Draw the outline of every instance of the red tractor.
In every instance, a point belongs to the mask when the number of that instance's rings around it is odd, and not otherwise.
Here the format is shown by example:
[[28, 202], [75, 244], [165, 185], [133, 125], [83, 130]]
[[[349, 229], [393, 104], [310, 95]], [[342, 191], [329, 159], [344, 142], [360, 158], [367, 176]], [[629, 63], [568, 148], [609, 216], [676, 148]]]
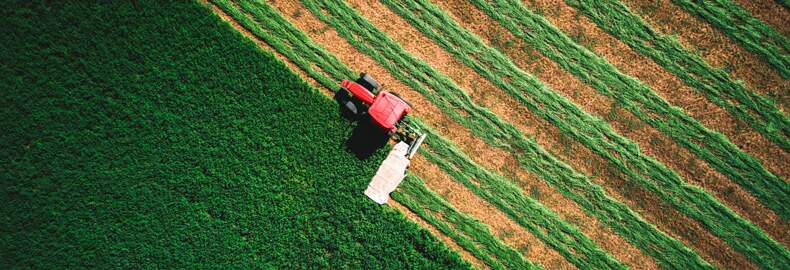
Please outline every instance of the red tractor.
[[363, 118], [368, 118], [378, 127], [392, 137], [405, 142], [409, 144], [408, 158], [412, 157], [425, 137], [417, 128], [410, 126], [407, 116], [412, 110], [412, 105], [395, 92], [382, 90], [382, 85], [376, 81], [373, 77], [365, 73], [361, 73], [359, 77], [356, 81], [343, 80], [341, 83], [342, 89], [337, 93], [338, 99], [348, 112], [356, 116]]

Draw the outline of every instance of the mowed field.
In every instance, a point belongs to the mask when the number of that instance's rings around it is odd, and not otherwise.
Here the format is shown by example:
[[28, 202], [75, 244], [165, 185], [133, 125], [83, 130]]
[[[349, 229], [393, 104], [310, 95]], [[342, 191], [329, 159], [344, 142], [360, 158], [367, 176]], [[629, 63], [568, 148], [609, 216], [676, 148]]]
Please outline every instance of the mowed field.
[[325, 95], [330, 97], [342, 79], [353, 79], [360, 71], [372, 74], [388, 89], [399, 93], [416, 105], [415, 122], [430, 135], [391, 205], [437, 236], [473, 265], [480, 268], [611, 269], [782, 269], [790, 265], [790, 184], [790, 139], [790, 122], [785, 114], [790, 103], [790, 45], [788, 41], [790, 9], [780, 1], [594, 0], [476, 0], [460, 1], [398, 0], [300, 1], [212, 0], [204, 5], [264, 50], [273, 53]]

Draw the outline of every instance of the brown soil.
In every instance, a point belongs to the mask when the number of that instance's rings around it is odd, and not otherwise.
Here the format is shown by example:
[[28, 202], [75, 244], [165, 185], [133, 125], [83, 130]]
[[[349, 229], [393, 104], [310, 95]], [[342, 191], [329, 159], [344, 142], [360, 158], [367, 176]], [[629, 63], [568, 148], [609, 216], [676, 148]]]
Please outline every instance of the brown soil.
[[[285, 62], [291, 70], [297, 72], [313, 86], [320, 90], [320, 92], [331, 99], [334, 93], [329, 89], [324, 88], [314, 79], [310, 77], [287, 58], [280, 54], [264, 42], [257, 38], [250, 32], [239, 24], [231, 17], [216, 6], [212, 4], [210, 4], [214, 12], [224, 20], [230, 23], [233, 27], [244, 35], [252, 40], [259, 46], [265, 50], [274, 54], [279, 59]], [[460, 247], [456, 242], [446, 235], [438, 230], [407, 208], [395, 200], [391, 200], [388, 205], [400, 211], [409, 219], [413, 221], [422, 227], [427, 229], [448, 245], [452, 249], [459, 253], [463, 259], [471, 263], [475, 268], [482, 269], [490, 269], [487, 265], [483, 264], [479, 260], [466, 250]]]
[[[766, 230], [783, 243], [790, 243], [790, 236], [786, 232], [790, 229], [790, 225], [772, 211], [762, 205], [750, 194], [737, 184], [713, 169], [686, 149], [677, 144], [671, 139], [635, 117], [629, 112], [621, 108], [612, 109], [612, 103], [598, 104], [585, 104], [584, 109], [595, 113], [612, 123], [618, 132], [636, 141], [645, 153], [656, 158], [677, 172], [690, 183], [704, 188], [712, 193], [740, 215], [751, 220]], [[563, 4], [558, 4], [551, 1], [530, 1], [530, 7], [544, 11], [550, 21], [564, 32], [585, 37], [581, 42], [625, 72], [645, 82], [660, 95], [670, 96], [670, 102], [683, 105], [695, 118], [700, 119], [700, 115], [713, 116], [712, 111], [716, 111], [720, 118], [702, 122], [709, 126], [719, 126], [730, 127], [726, 124], [734, 122], [726, 113], [689, 88], [649, 59], [638, 54], [621, 42], [603, 31], [585, 17], [578, 16], [573, 8]], [[578, 103], [589, 100], [588, 96], [595, 94], [589, 86], [585, 86], [580, 95], [576, 96], [578, 92], [560, 91]], [[525, 59], [523, 55], [524, 50], [506, 50], [515, 59]], [[778, 154], [788, 155], [780, 149], [774, 147]], [[550, 84], [557, 89], [565, 85]], [[530, 64], [518, 61], [522, 67]], [[565, 84], [566, 80], [561, 78], [559, 84]], [[761, 139], [758, 134], [750, 134]], [[548, 80], [558, 77], [550, 76]], [[770, 144], [766, 139], [764, 143]]]
[[[556, 138], [561, 137], [558, 130], [541, 119], [536, 117], [514, 100], [500, 95], [491, 95], [499, 90], [475, 72], [457, 61], [395, 14], [390, 11], [387, 7], [375, 1], [358, 0], [350, 2], [378, 28], [386, 33], [413, 55], [426, 61], [439, 71], [447, 75], [463, 88], [471, 90], [470, 94], [478, 103], [491, 109], [500, 116], [507, 115], [504, 119], [516, 124], [526, 134], [552, 129], [553, 134], [539, 138], [539, 142], [543, 145], [549, 144], [560, 145], [566, 143]], [[642, 254], [635, 248], [606, 230], [583, 230], [591, 237], [614, 254], [621, 260], [638, 268], [649, 268], [654, 265], [652, 260]], [[477, 161], [489, 168], [498, 168], [497, 171], [512, 177], [519, 166], [514, 159], [509, 162], [502, 164], [487, 164], [483, 161]], [[532, 188], [528, 185], [524, 185], [526, 195], [530, 194]], [[519, 178], [523, 179], [534, 178], [534, 176], [527, 176], [523, 173]], [[470, 151], [475, 152], [474, 147]], [[585, 226], [589, 223], [584, 222]]]
[[[431, 124], [441, 133], [448, 138], [457, 142], [462, 141], [466, 144], [465, 149], [479, 149], [478, 156], [484, 159], [493, 161], [502, 160], [508, 155], [492, 148], [470, 134], [466, 129], [449, 119], [434, 106], [417, 92], [411, 89], [394, 78], [372, 59], [365, 55], [360, 53], [343, 39], [331, 28], [325, 25], [297, 3], [289, 2], [279, 2], [273, 4], [281, 13], [316, 42], [322, 45], [349, 66], [354, 66], [358, 70], [376, 74], [377, 79], [385, 84], [385, 88], [395, 89], [417, 108], [416, 114]], [[540, 252], [540, 254], [524, 254], [529, 259], [537, 262], [544, 261], [560, 266], [565, 259], [557, 253], [553, 252]], [[531, 250], [542, 250], [534, 247], [544, 244], [541, 242], [530, 241]], [[491, 225], [488, 220], [484, 220], [486, 224]], [[456, 205], [459, 209], [464, 210], [460, 205]], [[297, 19], [294, 14], [301, 14]], [[419, 168], [411, 171], [420, 172]], [[418, 160], [413, 164], [420, 164]], [[467, 206], [476, 206], [474, 203]], [[296, 10], [303, 10], [297, 13]], [[430, 178], [425, 180], [429, 182]]]
[[[332, 30], [325, 28], [323, 24], [311, 17], [302, 15], [296, 24], [311, 36], [316, 42], [326, 45], [334, 53], [347, 63], [355, 63], [359, 70], [364, 70], [376, 75], [380, 81], [388, 82], [387, 88], [396, 89], [414, 103], [418, 109], [416, 113], [437, 128], [439, 132], [456, 143], [468, 153], [473, 153], [475, 161], [489, 168], [497, 168], [498, 172], [509, 171], [512, 176], [514, 170], [513, 164], [518, 164], [514, 157], [510, 154], [487, 145], [478, 138], [471, 136], [468, 130], [449, 120], [435, 107], [417, 93], [393, 78], [382, 68], [372, 60], [365, 56], [358, 53]], [[596, 240], [610, 243], [602, 246], [615, 247], [623, 252], [621, 257], [625, 261], [630, 257], [641, 255], [637, 250], [621, 240], [617, 241], [617, 236], [613, 234], [606, 228], [599, 225], [593, 218], [586, 216], [576, 204], [564, 197], [531, 174], [520, 171], [522, 183], [525, 187], [529, 187], [529, 192], [541, 194], [542, 202], [565, 218], [583, 224], [582, 230]], [[296, 7], [277, 4], [283, 14], [293, 14]], [[309, 29], [328, 29], [322, 34], [317, 34]], [[436, 53], [443, 53], [439, 49]]]
[[[438, 3], [444, 10], [452, 13], [461, 24], [466, 28], [485, 38], [491, 44], [493, 39], [512, 42], [511, 46], [512, 50], [505, 50], [512, 58], [518, 60], [519, 66], [532, 73], [552, 87], [582, 106], [588, 111], [596, 112], [600, 114], [609, 114], [611, 107], [611, 101], [599, 95], [592, 89], [577, 80], [548, 59], [535, 52], [529, 51], [529, 46], [516, 40], [503, 28], [470, 5], [454, 1], [450, 3]], [[561, 157], [575, 168], [580, 169], [589, 175], [609, 170], [602, 160], [595, 156], [588, 156], [588, 152], [577, 145], [571, 145], [568, 151], [563, 151], [555, 147], [547, 147], [555, 154]], [[685, 223], [674, 223], [677, 227], [670, 226], [668, 230], [677, 230], [676, 235], [694, 235], [705, 238], [716, 238], [709, 234], [700, 226], [684, 226]], [[638, 202], [643, 201], [659, 201], [651, 194], [640, 195], [626, 189], [615, 192], [620, 197], [630, 197], [631, 205], [637, 204], [650, 205]], [[639, 131], [630, 132], [637, 135], [648, 133], [647, 138], [662, 138], [663, 136], [643, 123]], [[715, 246], [727, 248], [719, 239], [718, 244], [707, 250], [708, 258], [719, 257], [719, 248]], [[673, 210], [674, 214], [652, 215], [657, 217], [650, 220], [656, 223], [668, 222], [665, 217], [676, 217], [681, 215]], [[605, 179], [599, 181], [604, 181], [607, 188], [624, 186], [622, 180]], [[629, 129], [622, 126], [638, 125], [635, 118], [629, 115], [624, 123], [637, 123], [628, 125], [620, 123], [620, 130]], [[651, 140], [659, 144], [670, 145], [671, 140], [665, 137], [663, 141]], [[694, 243], [699, 246], [699, 238], [685, 239], [687, 244]], [[617, 110], [616, 115], [628, 115], [624, 110]], [[641, 144], [652, 141], [643, 139]], [[732, 263], [745, 260], [733, 259]], [[668, 152], [678, 152], [678, 149], [672, 149]], [[642, 213], [649, 212], [642, 208]], [[737, 258], [734, 253], [731, 258]], [[737, 265], [741, 263], [729, 264], [727, 265]], [[540, 144], [546, 146], [545, 142]]]
[[746, 9], [749, 13], [767, 24], [786, 37], [790, 36], [790, 12], [775, 0], [735, 0], [735, 2]]
[[492, 232], [508, 245], [522, 253], [524, 257], [549, 269], [576, 269], [568, 261], [553, 249], [544, 243], [518, 224], [509, 218], [497, 208], [486, 201], [478, 197], [469, 189], [454, 180], [437, 166], [418, 156], [413, 162], [412, 171], [422, 178], [429, 188], [441, 196], [460, 211], [469, 215], [489, 226]]
[[435, 235], [442, 241], [447, 244], [450, 248], [459, 253], [464, 260], [471, 263], [476, 269], [490, 269], [489, 267], [480, 261], [466, 250], [461, 247], [452, 239], [421, 218], [410, 210], [395, 200], [390, 200], [387, 205], [398, 210], [408, 218], [422, 227], [428, 229], [431, 233]]
[[709, 24], [704, 20], [694, 16], [667, 0], [624, 0], [623, 3], [636, 13], [641, 15], [644, 20], [648, 22], [659, 32], [667, 34], [677, 34], [682, 45], [700, 53], [704, 60], [715, 67], [729, 69], [732, 78], [743, 80], [748, 88], [772, 98], [786, 114], [790, 111], [790, 93], [786, 90], [790, 88], [790, 80], [785, 80], [759, 56], [748, 51]]
[[[608, 228], [600, 227], [595, 219], [583, 214], [578, 206], [564, 198], [544, 183], [530, 174], [522, 170], [513, 170], [513, 165], [517, 163], [511, 155], [491, 148], [476, 138], [469, 135], [468, 131], [447, 119], [435, 108], [413, 91], [411, 90], [402, 93], [417, 105], [419, 115], [427, 119], [449, 138], [459, 143], [462, 148], [466, 150], [473, 149], [468, 153], [476, 153], [475, 158], [479, 163], [481, 159], [491, 167], [507, 175], [518, 177], [523, 180], [520, 184], [534, 194], [540, 194], [540, 200], [572, 222], [583, 225], [582, 230], [600, 243], [599, 236], [594, 236], [593, 232], [609, 236]], [[404, 86], [399, 84], [371, 60], [357, 53], [332, 31], [328, 31], [326, 27], [312, 17], [310, 22], [298, 25], [304, 30], [309, 29], [308, 33], [315, 39], [329, 48], [340, 57], [345, 63], [355, 63], [364, 70], [371, 71], [384, 81], [391, 82], [388, 86], [394, 85], [398, 89], [408, 89]], [[704, 242], [710, 242], [712, 246], [717, 246], [715, 238], [710, 241], [705, 241], [706, 237], [696, 237], [692, 239], [700, 239]], [[681, 233], [694, 235], [695, 229], [686, 230], [680, 229]], [[601, 169], [585, 166], [587, 172]], [[637, 251], [629, 255], [639, 254], [635, 257], [646, 257]], [[301, 17], [297, 20], [291, 17], [292, 22], [297, 21], [301, 22], [305, 19]], [[726, 248], [722, 252], [724, 258], [729, 253]], [[569, 148], [571, 150], [579, 148], [578, 144]], [[604, 241], [606, 243], [615, 243], [623, 241]], [[615, 255], [622, 260], [629, 261], [622, 258], [623, 255]], [[681, 218], [681, 223], [691, 224], [695, 222], [684, 222]], [[289, 16], [295, 13], [282, 12]], [[603, 247], [609, 250], [613, 250], [609, 247]], [[309, 12], [302, 12], [303, 16]], [[722, 264], [726, 265], [739, 265], [737, 264]], [[681, 224], [676, 227], [683, 227]], [[630, 265], [640, 265], [635, 263]], [[648, 218], [652, 220], [657, 218]]]

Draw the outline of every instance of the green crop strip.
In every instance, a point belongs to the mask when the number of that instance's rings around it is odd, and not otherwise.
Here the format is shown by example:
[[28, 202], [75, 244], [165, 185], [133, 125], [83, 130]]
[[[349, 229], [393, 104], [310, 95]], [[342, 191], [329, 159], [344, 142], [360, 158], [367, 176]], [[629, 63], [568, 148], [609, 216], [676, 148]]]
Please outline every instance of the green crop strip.
[[[524, 166], [546, 178], [568, 196], [580, 202], [588, 211], [592, 208], [607, 209], [603, 212], [589, 211], [605, 220], [606, 223], [636, 242], [643, 244], [660, 244], [662, 248], [667, 250], [680, 249], [693, 254], [675, 240], [670, 238], [643, 221], [625, 206], [603, 195], [603, 191], [583, 177], [579, 177], [568, 167], [542, 150], [532, 141], [525, 139], [523, 135], [510, 125], [502, 122], [488, 111], [473, 104], [467, 95], [448, 79], [430, 68], [427, 64], [418, 61], [398, 47], [393, 47], [391, 40], [379, 32], [373, 37], [368, 36], [364, 41], [353, 37], [358, 36], [366, 36], [364, 32], [353, 32], [342, 26], [347, 25], [368, 24], [360, 29], [375, 29], [358, 16], [339, 21], [333, 20], [320, 12], [321, 8], [307, 4], [308, 8], [325, 21], [334, 26], [337, 31], [359, 49], [373, 57], [396, 77], [420, 92], [450, 116], [467, 127], [471, 127], [471, 131], [487, 140], [491, 144], [507, 149], [520, 148], [516, 151], [526, 151], [525, 155], [520, 156], [520, 161], [531, 164]], [[373, 48], [388, 52], [387, 56], [397, 58], [401, 61], [390, 61]], [[347, 8], [335, 13], [355, 15], [354, 11]], [[383, 41], [366, 47], [360, 44], [377, 40]], [[575, 195], [574, 191], [583, 190], [588, 197]], [[422, 72], [406, 73], [400, 70], [422, 70]], [[433, 93], [424, 85], [435, 86], [431, 88], [441, 93]], [[613, 216], [625, 217], [623, 222], [618, 222]], [[325, 11], [332, 12], [333, 7], [322, 6]], [[600, 201], [602, 197], [607, 199], [600, 203], [592, 202], [590, 198]], [[462, 116], [456, 109], [466, 111], [468, 115]], [[703, 267], [709, 264], [700, 261], [696, 264]], [[555, 174], [544, 174], [544, 172], [554, 172], [565, 177], [559, 177]], [[517, 138], [515, 144], [510, 142], [511, 138]], [[689, 256], [692, 260], [699, 257], [695, 255]], [[416, 79], [410, 76], [420, 76]]]
[[[506, 27], [517, 37], [522, 38], [582, 80], [591, 84], [602, 93], [615, 99], [641, 119], [666, 133], [710, 163], [753, 193], [775, 200], [787, 200], [790, 193], [790, 185], [769, 172], [755, 159], [740, 150], [720, 134], [707, 130], [692, 118], [654, 94], [643, 84], [619, 72], [604, 60], [575, 43], [541, 17], [526, 9], [519, 1], [497, 1], [495, 5], [486, 2], [475, 0], [475, 5]], [[740, 251], [750, 255], [752, 259], [764, 265], [783, 265], [790, 259], [787, 250], [754, 225], [738, 216], [704, 191], [681, 182], [679, 177], [670, 170], [664, 169], [662, 165], [651, 160], [644, 160], [645, 164], [653, 163], [652, 169], [643, 171], [653, 179], [662, 180], [660, 187], [648, 182], [648, 187], [676, 206], [685, 214], [702, 222], [706, 227]], [[638, 148], [623, 148], [638, 155]], [[789, 211], [779, 211], [780, 216], [787, 216]], [[692, 142], [704, 142], [705, 148]], [[777, 194], [770, 197], [763, 194]], [[624, 164], [617, 165], [625, 169]]]
[[428, 146], [420, 152], [428, 160], [435, 164], [448, 174], [468, 188], [478, 196], [493, 204], [519, 224], [525, 227], [534, 235], [568, 259], [572, 263], [580, 268], [611, 269], [621, 269], [626, 267], [597, 246], [577, 228], [566, 223], [556, 214], [531, 197], [525, 196], [521, 188], [513, 181], [488, 171], [472, 161], [459, 149], [428, 126], [416, 120], [421, 129], [429, 135], [431, 140], [424, 143]]
[[[240, 4], [244, 11], [240, 10], [234, 3], [223, 0], [213, 2], [247, 29], [284, 55], [302, 56], [312, 61], [303, 61], [301, 57], [294, 61], [301, 69], [310, 69], [311, 76], [319, 81], [332, 82], [326, 85], [331, 90], [337, 89], [334, 81], [352, 72], [332, 55], [314, 43], [306, 36], [283, 18], [269, 6], [260, 3], [242, 2]], [[493, 268], [529, 269], [540, 268], [527, 261], [519, 254], [496, 239], [487, 229], [480, 226], [478, 221], [473, 220], [469, 217], [444, 208], [444, 219], [450, 221], [450, 225], [416, 207], [413, 201], [402, 202], [428, 222], [453, 239], [462, 247]], [[419, 198], [419, 205], [431, 205], [436, 203], [434, 198], [408, 194], [412, 198]], [[322, 73], [314, 69], [312, 63], [319, 67], [334, 71], [326, 73]], [[256, 22], [243, 12], [247, 12], [260, 21]], [[475, 243], [484, 243], [479, 249]], [[422, 182], [421, 180], [410, 177], [414, 181]], [[326, 76], [338, 77], [335, 80]], [[279, 46], [287, 43], [287, 46]], [[271, 44], [280, 44], [275, 46]]]
[[[465, 249], [494, 269], [543, 269], [529, 262], [517, 251], [508, 246], [492, 234], [488, 226], [459, 211], [425, 186], [421, 179], [412, 175], [408, 175], [402, 183], [398, 192], [391, 194], [395, 199], [452, 239]], [[446, 223], [441, 219], [449, 221]]]
[[679, 108], [673, 106], [651, 91], [649, 87], [637, 80], [620, 72], [605, 60], [576, 43], [540, 16], [527, 9], [521, 2], [509, 0], [498, 0], [493, 3], [479, 0], [473, 0], [476, 6], [498, 21], [517, 37], [523, 39], [566, 70], [592, 86], [602, 94], [611, 97], [622, 106], [630, 111], [637, 117], [670, 137], [739, 185], [743, 187], [761, 201], [768, 201], [766, 205], [783, 218], [790, 220], [790, 184], [769, 171], [756, 159], [738, 148], [723, 135], [708, 129]]
[[407, 220], [402, 214], [372, 203], [360, 193], [387, 152], [383, 148], [366, 160], [358, 160], [338, 142], [347, 138], [354, 128], [338, 114], [333, 101], [329, 101], [270, 53], [262, 51], [197, 1], [123, 1], [108, 3], [75, 0], [51, 2], [14, 1], [1, 11], [0, 75], [0, 183], [0, 269], [131, 269], [263, 269], [346, 268], [402, 269], [406, 266], [424, 269], [471, 267], [423, 228]]
[[[573, 253], [590, 254], [601, 257], [601, 259], [592, 258], [591, 261], [597, 261], [604, 264], [597, 264], [604, 267], [615, 266], [614, 268], [620, 268], [612, 258], [605, 254], [578, 230], [563, 222], [557, 216], [535, 201], [524, 196], [518, 187], [511, 185], [504, 186], [511, 198], [517, 198], [516, 203], [525, 206], [513, 209], [505, 200], [499, 199], [498, 205], [510, 207], [505, 209], [510, 213], [517, 213], [517, 221], [540, 234], [542, 239], [556, 248], [563, 250], [568, 257]], [[254, 16], [264, 18], [274, 18], [270, 7], [262, 5], [253, 5], [241, 1], [240, 5]], [[448, 158], [442, 158], [436, 155], [431, 155], [440, 160], [466, 160], [465, 166], [458, 166], [466, 169], [477, 168], [478, 165], [471, 163], [464, 157], [452, 156]], [[480, 194], [483, 190], [471, 184], [466, 177], [466, 181], [460, 181]], [[438, 140], [445, 141], [438, 134], [430, 132], [431, 141]], [[579, 265], [596, 266], [574, 257]], [[419, 124], [423, 130], [432, 130], [415, 118], [414, 122]], [[548, 235], [542, 232], [542, 227], [548, 227]], [[498, 198], [490, 193], [486, 193], [489, 199]], [[491, 176], [482, 179], [490, 182]], [[574, 251], [567, 251], [569, 247], [573, 247]], [[322, 63], [316, 63], [320, 66], [327, 65]], [[289, 43], [298, 43], [297, 39]], [[493, 188], [498, 188], [494, 185], [488, 184]], [[453, 170], [447, 173], [455, 173]], [[459, 175], [455, 174], [456, 180]], [[445, 170], [448, 165], [444, 165]]]
[[[658, 34], [653, 28], [632, 12], [618, 0], [566, 0], [567, 4], [581, 11], [601, 28], [613, 35], [639, 53], [648, 57], [679, 78], [691, 87], [704, 94], [709, 100], [725, 109], [732, 115], [751, 125], [754, 129], [786, 151], [790, 151], [790, 142], [787, 137], [790, 133], [790, 121], [777, 107], [773, 101], [746, 88], [744, 84], [733, 80], [725, 70], [713, 68], [698, 55], [683, 47], [675, 37]], [[787, 202], [778, 202], [770, 200], [758, 196], [762, 203], [768, 205], [771, 209], [780, 210], [783, 204], [787, 206]]]
[[[580, 141], [596, 152], [618, 165], [633, 179], [649, 188], [669, 201], [676, 197], [686, 198], [686, 202], [676, 203], [676, 206], [693, 209], [696, 198], [687, 194], [704, 194], [700, 189], [681, 184], [684, 182], [675, 173], [653, 159], [639, 153], [634, 143], [616, 133], [603, 121], [585, 113], [569, 101], [552, 91], [532, 76], [519, 69], [506, 57], [496, 50], [486, 46], [478, 37], [465, 30], [442, 11], [426, 1], [410, 1], [384, 0], [391, 9], [464, 63], [468, 65], [490, 81], [524, 104], [534, 112], [559, 127], [562, 132]], [[636, 245], [657, 259], [663, 266], [668, 267], [689, 258], [685, 263], [695, 266], [696, 260], [683, 253], [667, 254], [642, 245]], [[527, 92], [528, 96], [523, 95], [522, 91]], [[656, 171], [662, 174], [650, 174]]]
[[702, 1], [680, 0], [671, 0], [677, 5], [692, 14], [704, 19], [740, 45], [765, 59], [784, 79], [790, 79], [790, 42], [781, 34], [768, 25], [753, 16], [739, 5], [729, 0], [712, 0]]

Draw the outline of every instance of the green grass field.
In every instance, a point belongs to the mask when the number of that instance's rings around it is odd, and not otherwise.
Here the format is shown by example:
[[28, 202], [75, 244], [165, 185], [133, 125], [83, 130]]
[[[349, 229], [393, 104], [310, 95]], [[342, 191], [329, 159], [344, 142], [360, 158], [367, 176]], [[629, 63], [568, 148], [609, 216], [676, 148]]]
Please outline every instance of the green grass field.
[[341, 118], [335, 104], [308, 85], [271, 54], [262, 51], [197, 2], [161, 4], [149, 1], [100, 6], [75, 1], [48, 5], [16, 3], [14, 9], [3, 9], [0, 66], [2, 88], [0, 116], [4, 132], [0, 133], [0, 177], [4, 185], [0, 197], [0, 268], [257, 268], [269, 266], [280, 268], [328, 267], [345, 268], [469, 267], [466, 263], [425, 230], [406, 220], [401, 213], [376, 205], [360, 195], [387, 149], [382, 149], [366, 160], [359, 160], [343, 147], [354, 126]]

